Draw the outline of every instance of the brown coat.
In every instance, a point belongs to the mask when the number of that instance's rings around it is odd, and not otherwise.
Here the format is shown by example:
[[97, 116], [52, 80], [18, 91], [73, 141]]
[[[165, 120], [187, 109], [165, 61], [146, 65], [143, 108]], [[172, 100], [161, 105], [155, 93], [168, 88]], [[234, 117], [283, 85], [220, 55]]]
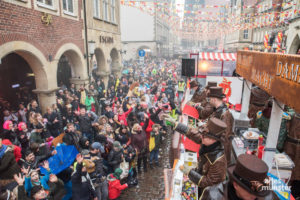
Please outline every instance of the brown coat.
[[227, 159], [228, 165], [231, 161], [231, 153], [232, 147], [231, 138], [233, 135], [232, 127], [233, 125], [233, 117], [231, 113], [225, 104], [223, 104], [214, 111], [214, 113], [209, 117], [215, 117], [220, 119], [225, 122], [227, 126], [223, 143], [224, 144], [225, 154]]
[[[205, 188], [205, 190], [204, 190], [199, 198], [199, 200], [231, 200], [228, 193], [229, 193], [230, 184], [228, 181], [224, 181], [221, 183]], [[263, 200], [280, 200], [274, 192], [272, 192], [265, 197], [261, 197], [258, 199]]]
[[[286, 152], [293, 161], [295, 165], [294, 170], [293, 168], [291, 180], [300, 180], [300, 137], [300, 118], [296, 116], [293, 116], [290, 123], [289, 130], [286, 142], [285, 143], [284, 151]], [[294, 139], [299, 141], [298, 144], [296, 144], [292, 142], [289, 141], [289, 138]]]
[[206, 91], [204, 90], [202, 91], [198, 88], [194, 94], [191, 100], [190, 101], [191, 104], [190, 105], [193, 103], [200, 103], [204, 100], [206, 99], [207, 95], [206, 96]]
[[190, 170], [188, 174], [189, 179], [194, 183], [197, 184], [200, 189], [199, 193], [203, 193], [202, 192], [206, 187], [221, 183], [225, 180], [226, 176], [227, 163], [226, 158], [224, 154], [224, 149], [220, 142], [218, 146], [217, 146], [212, 150], [206, 153], [200, 154], [199, 162], [198, 163], [198, 167], [195, 169]]
[[251, 127], [255, 127], [255, 123], [257, 116], [257, 112], [263, 110], [264, 110], [265, 106], [263, 105], [262, 107], [260, 104], [260, 106], [252, 104], [250, 104], [249, 107], [248, 116], [250, 120]]

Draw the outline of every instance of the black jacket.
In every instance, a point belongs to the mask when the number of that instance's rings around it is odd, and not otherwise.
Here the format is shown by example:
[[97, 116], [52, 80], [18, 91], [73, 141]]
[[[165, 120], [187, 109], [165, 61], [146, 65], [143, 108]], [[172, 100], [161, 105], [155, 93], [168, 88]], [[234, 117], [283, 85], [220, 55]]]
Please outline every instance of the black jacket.
[[108, 159], [108, 163], [113, 169], [114, 172], [115, 170], [115, 169], [119, 168], [120, 164], [122, 161], [122, 154], [123, 154], [122, 150], [118, 151], [116, 151], [113, 149], [112, 149], [109, 154]]
[[79, 143], [80, 139], [79, 135], [73, 132], [70, 132], [66, 131], [64, 136], [63, 138], [63, 142], [67, 145], [74, 145], [79, 152], [81, 150], [80, 145]]
[[76, 169], [76, 170], [72, 175], [72, 179], [71, 177], [72, 183], [72, 199], [75, 200], [90, 200], [96, 197], [95, 189], [91, 180], [87, 172], [82, 172], [82, 166], [83, 168], [82, 162], [81, 164], [77, 164]]
[[81, 116], [81, 115], [77, 117], [78, 123], [79, 121], [80, 131], [83, 133], [91, 133], [92, 131], [92, 120], [88, 115], [87, 113], [85, 116]]

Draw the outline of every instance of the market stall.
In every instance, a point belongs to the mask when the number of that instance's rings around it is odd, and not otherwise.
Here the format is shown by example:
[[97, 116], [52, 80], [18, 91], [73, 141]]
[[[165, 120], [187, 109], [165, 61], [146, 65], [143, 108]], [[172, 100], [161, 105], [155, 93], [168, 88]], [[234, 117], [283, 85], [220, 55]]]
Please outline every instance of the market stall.
[[[269, 176], [273, 183], [273, 189], [280, 199], [292, 199], [289, 188], [285, 183], [289, 180], [294, 164], [285, 153], [278, 153], [276, 149], [280, 126], [283, 114], [284, 104], [293, 109], [298, 113], [300, 112], [300, 101], [296, 98], [300, 93], [300, 74], [299, 70], [300, 60], [300, 56], [244, 51], [240, 51], [237, 55], [237, 66], [236, 71], [241, 77], [243, 87], [240, 92], [242, 93], [242, 105], [241, 112], [231, 110], [234, 119], [233, 130], [235, 137], [232, 141], [233, 154], [236, 158], [239, 154], [253, 153], [255, 149], [257, 156], [262, 158], [267, 164], [269, 168]], [[250, 120], [248, 116], [251, 89], [254, 84], [269, 94], [273, 99], [273, 103], [271, 116], [267, 135], [261, 132], [256, 128], [250, 128]], [[186, 159], [186, 150], [190, 150], [181, 144], [180, 152], [181, 152], [179, 159], [175, 162], [172, 172], [173, 177], [168, 198], [171, 199], [185, 199], [183, 196], [184, 184], [186, 183], [182, 172], [179, 170], [179, 166], [185, 163]], [[258, 137], [250, 140], [244, 140], [244, 134], [247, 135], [247, 133], [258, 133]], [[182, 121], [189, 124], [188, 115], [182, 115]], [[185, 102], [189, 100], [191, 96], [188, 89], [186, 92]], [[185, 138], [183, 137], [181, 141], [184, 145]], [[187, 191], [194, 191], [192, 188]]]

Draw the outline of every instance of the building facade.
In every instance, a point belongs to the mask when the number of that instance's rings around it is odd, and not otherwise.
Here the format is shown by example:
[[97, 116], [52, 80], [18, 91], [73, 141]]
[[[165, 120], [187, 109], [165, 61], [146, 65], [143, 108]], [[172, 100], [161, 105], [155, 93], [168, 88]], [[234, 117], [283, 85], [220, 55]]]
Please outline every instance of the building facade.
[[[236, 30], [225, 36], [225, 40], [224, 49], [227, 52], [235, 52], [246, 48], [250, 48], [252, 45], [252, 29], [247, 27], [252, 23], [251, 17], [254, 14], [255, 10], [254, 5], [256, 4], [256, 0], [244, 0], [246, 1], [238, 0], [231, 0], [231, 2], [230, 6], [227, 11], [227, 15], [230, 16], [234, 21], [234, 19], [239, 20], [239, 21], [235, 21], [232, 23], [237, 23], [240, 21], [243, 21], [243, 26], [244, 26], [242, 30]], [[233, 17], [234, 16], [243, 16], [242, 19]]]
[[119, 74], [122, 68], [121, 63], [121, 44], [120, 21], [120, 0], [86, 0], [86, 4], [87, 34], [87, 42], [94, 42], [95, 47], [95, 51], [93, 55], [89, 55], [90, 62], [89, 67], [89, 73], [95, 70], [97, 75], [100, 75], [106, 81], [108, 80], [108, 76], [112, 73]]
[[[0, 101], [13, 102], [21, 96], [20, 94], [25, 90], [33, 91], [37, 96], [38, 100], [43, 112], [50, 106], [56, 102], [56, 92], [62, 84], [67, 86], [73, 83], [78, 87], [80, 85], [87, 85], [93, 69], [106, 80], [111, 72], [120, 72], [121, 68], [121, 59], [119, 50], [121, 49], [120, 30], [119, 26], [120, 18], [119, 14], [120, 4], [120, 0], [26, 0], [0, 0], [0, 78], [1, 82], [0, 91]], [[94, 42], [95, 50], [93, 53], [88, 47], [88, 42]]]
[[[70, 69], [69, 79], [79, 84], [83, 84], [87, 82], [88, 78], [85, 58], [84, 57], [85, 48], [84, 47], [83, 27], [82, 4], [80, 0], [71, 1], [67, 0], [3, 0], [0, 3], [0, 19], [3, 23], [0, 24], [0, 48], [1, 70], [11, 76], [9, 77], [1, 73], [1, 78], [5, 84], [1, 98], [9, 101], [15, 99], [12, 93], [27, 87], [36, 93], [43, 111], [57, 101], [55, 93], [58, 88], [58, 83], [57, 78], [59, 77], [58, 70], [63, 57]], [[13, 75], [17, 73], [11, 73], [11, 70], [17, 70], [21, 72], [27, 69], [19, 78]], [[4, 89], [8, 87], [11, 90]]]
[[157, 3], [151, 0], [146, 2], [147, 9], [154, 11], [152, 14], [146, 12], [133, 6], [129, 6], [127, 1], [125, 1], [124, 5], [121, 5], [121, 26], [123, 49], [127, 53], [123, 56], [124, 60], [134, 60], [138, 59], [138, 52], [142, 49], [146, 51], [146, 56], [161, 57], [172, 57], [173, 53], [172, 52], [173, 48], [171, 46], [170, 37], [171, 31], [168, 22], [164, 20], [160, 17], [163, 13], [166, 16], [170, 15], [167, 11], [169, 6], [171, 6], [171, 1], [168, 0]]
[[283, 8], [283, 10], [287, 10], [287, 9], [291, 10], [290, 14], [287, 19], [282, 19], [284, 20], [288, 20], [289, 26], [288, 31], [286, 31], [286, 39], [287, 37], [286, 44], [286, 53], [293, 54], [300, 54], [300, 1], [295, 1], [293, 5], [289, 4], [286, 4]]

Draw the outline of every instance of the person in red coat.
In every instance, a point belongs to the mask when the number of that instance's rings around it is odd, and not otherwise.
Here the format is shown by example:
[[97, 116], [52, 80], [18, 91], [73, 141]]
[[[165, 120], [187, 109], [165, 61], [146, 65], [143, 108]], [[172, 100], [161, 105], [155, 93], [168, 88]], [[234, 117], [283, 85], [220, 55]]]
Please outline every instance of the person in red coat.
[[109, 199], [111, 200], [115, 200], [119, 199], [119, 197], [121, 193], [121, 191], [127, 188], [129, 186], [126, 184], [121, 185], [120, 180], [120, 175], [122, 174], [123, 170], [119, 168], [117, 168], [114, 173], [108, 175], [108, 182], [109, 186], [108, 187], [109, 195]]
[[22, 157], [21, 148], [18, 146], [12, 144], [10, 140], [6, 139], [5, 138], [2, 142], [2, 144], [12, 147], [15, 159], [18, 164], [19, 161]]
[[122, 124], [126, 126], [128, 126], [127, 119], [128, 115], [132, 112], [133, 108], [132, 107], [126, 112], [124, 112], [122, 108], [119, 109], [118, 114], [118, 121]]

